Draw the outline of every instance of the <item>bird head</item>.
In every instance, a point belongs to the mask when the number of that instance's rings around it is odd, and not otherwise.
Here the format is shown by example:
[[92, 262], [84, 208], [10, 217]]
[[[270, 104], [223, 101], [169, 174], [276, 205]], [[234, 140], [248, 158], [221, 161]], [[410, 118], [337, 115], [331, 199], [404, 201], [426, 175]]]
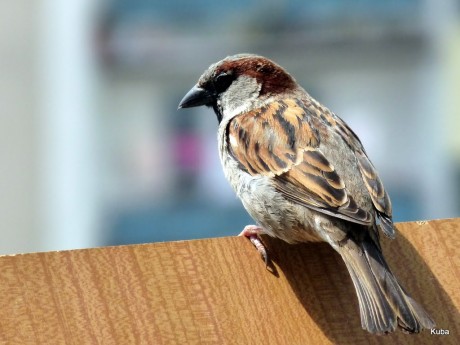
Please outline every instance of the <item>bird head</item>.
[[299, 88], [296, 82], [283, 68], [272, 61], [261, 56], [250, 54], [239, 54], [231, 56], [211, 65], [201, 76], [196, 84], [184, 97], [179, 104], [179, 108], [195, 107], [204, 105], [213, 108], [219, 122], [225, 119], [229, 119], [254, 107], [259, 106], [269, 98], [295, 91]]

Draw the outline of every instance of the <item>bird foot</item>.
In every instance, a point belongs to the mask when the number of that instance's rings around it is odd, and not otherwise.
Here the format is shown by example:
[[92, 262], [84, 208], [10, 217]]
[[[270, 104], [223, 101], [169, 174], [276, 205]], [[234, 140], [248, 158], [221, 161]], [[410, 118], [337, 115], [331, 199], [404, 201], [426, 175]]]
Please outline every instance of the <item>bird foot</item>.
[[256, 248], [260, 254], [265, 263], [268, 268], [269, 265], [269, 261], [267, 251], [259, 236], [260, 234], [264, 233], [264, 229], [261, 227], [254, 225], [247, 225], [239, 235], [240, 236], [244, 236], [248, 238]]

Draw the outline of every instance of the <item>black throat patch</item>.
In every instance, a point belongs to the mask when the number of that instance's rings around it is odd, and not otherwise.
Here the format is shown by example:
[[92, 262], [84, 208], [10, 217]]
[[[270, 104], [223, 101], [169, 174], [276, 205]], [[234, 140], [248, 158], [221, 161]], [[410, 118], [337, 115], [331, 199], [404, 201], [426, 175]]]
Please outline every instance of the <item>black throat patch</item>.
[[213, 102], [212, 106], [217, 118], [219, 124], [220, 124], [223, 118], [222, 109], [217, 104], [217, 102]]

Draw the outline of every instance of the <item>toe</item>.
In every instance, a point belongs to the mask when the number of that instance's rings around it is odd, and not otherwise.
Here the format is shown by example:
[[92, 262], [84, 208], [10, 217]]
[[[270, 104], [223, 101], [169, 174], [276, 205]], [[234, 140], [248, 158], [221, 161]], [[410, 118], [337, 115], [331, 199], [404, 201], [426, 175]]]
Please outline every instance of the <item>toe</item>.
[[268, 265], [268, 256], [267, 251], [264, 245], [260, 239], [257, 235], [253, 235], [249, 237], [250, 240], [256, 248], [257, 250], [260, 254], [266, 265], [267, 267]]
[[265, 230], [261, 227], [256, 225], [247, 225], [239, 235], [240, 236], [250, 237], [250, 236], [262, 234], [264, 231]]

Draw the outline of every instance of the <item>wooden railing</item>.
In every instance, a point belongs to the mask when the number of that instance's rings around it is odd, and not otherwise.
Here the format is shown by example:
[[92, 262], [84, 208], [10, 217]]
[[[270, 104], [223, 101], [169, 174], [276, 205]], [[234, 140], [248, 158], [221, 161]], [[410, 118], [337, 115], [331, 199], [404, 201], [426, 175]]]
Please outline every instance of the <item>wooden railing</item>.
[[361, 329], [357, 300], [350, 278], [339, 256], [326, 244], [289, 245], [276, 239], [263, 237], [274, 265], [268, 270], [251, 243], [242, 237], [234, 237], [41, 253], [24, 254], [0, 257], [0, 344], [280, 344], [460, 344], [460, 219], [398, 223], [398, 237], [392, 241], [382, 237], [384, 252], [393, 270], [407, 291], [428, 310], [437, 323], [435, 335], [429, 329], [417, 335], [407, 335], [400, 332], [386, 336], [372, 336]]

